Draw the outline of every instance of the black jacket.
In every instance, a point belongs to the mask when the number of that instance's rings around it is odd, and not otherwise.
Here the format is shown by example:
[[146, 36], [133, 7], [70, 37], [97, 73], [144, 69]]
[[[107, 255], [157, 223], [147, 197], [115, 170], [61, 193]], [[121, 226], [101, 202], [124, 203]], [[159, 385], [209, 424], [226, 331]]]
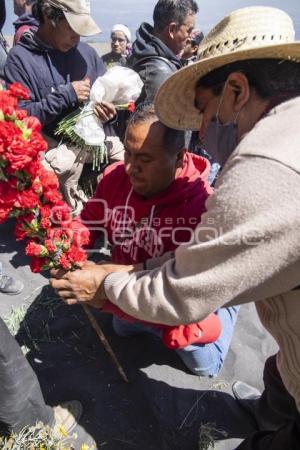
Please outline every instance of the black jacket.
[[132, 54], [127, 64], [138, 73], [144, 83], [143, 91], [137, 102], [138, 103], [146, 100], [152, 102], [158, 89], [166, 79], [182, 67], [181, 62], [168, 46], [166, 46], [158, 37], [154, 36], [152, 26], [146, 23], [142, 23], [136, 34], [136, 40], [133, 45]]

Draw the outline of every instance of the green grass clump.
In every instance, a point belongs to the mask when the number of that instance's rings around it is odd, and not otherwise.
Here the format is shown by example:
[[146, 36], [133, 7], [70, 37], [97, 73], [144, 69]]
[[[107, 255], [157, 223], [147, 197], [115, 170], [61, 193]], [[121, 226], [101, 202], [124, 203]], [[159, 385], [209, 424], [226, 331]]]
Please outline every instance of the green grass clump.
[[206, 423], [208, 424], [201, 424], [199, 431], [199, 450], [211, 450], [215, 448], [215, 440], [217, 439], [229, 437], [225, 431], [220, 430], [216, 428], [216, 424]]

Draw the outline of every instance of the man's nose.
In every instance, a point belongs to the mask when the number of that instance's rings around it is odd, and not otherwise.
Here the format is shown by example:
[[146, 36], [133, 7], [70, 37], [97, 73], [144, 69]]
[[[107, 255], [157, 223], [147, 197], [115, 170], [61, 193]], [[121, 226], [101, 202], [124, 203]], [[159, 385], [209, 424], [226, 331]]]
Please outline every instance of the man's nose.
[[132, 161], [125, 164], [125, 170], [128, 176], [131, 176], [137, 174], [138, 170], [137, 165], [133, 162]]

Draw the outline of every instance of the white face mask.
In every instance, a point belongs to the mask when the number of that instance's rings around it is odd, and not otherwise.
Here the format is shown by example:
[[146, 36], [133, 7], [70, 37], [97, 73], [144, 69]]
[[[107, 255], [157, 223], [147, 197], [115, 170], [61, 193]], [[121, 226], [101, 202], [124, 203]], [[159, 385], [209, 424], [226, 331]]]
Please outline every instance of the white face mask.
[[237, 120], [239, 113], [239, 111], [233, 121], [225, 124], [221, 124], [219, 117], [220, 108], [223, 100], [224, 92], [227, 84], [225, 84], [221, 97], [216, 115], [210, 122], [205, 133], [204, 140], [204, 147], [207, 152], [212, 156], [212, 158], [222, 166], [223, 166], [231, 154], [237, 146], [238, 142], [238, 135]]

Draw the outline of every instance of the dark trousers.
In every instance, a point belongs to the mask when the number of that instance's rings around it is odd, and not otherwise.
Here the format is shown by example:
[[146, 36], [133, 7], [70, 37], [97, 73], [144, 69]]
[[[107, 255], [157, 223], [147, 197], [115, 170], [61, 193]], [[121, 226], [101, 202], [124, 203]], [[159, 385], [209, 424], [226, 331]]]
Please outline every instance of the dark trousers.
[[272, 356], [266, 362], [264, 372], [264, 379], [265, 389], [259, 401], [256, 413], [256, 418], [261, 431], [255, 433], [245, 440], [236, 450], [300, 450], [300, 415], [298, 411], [294, 400], [285, 388], [277, 368], [276, 361], [276, 357]]
[[18, 432], [26, 426], [30, 426], [35, 424], [39, 421], [51, 425], [54, 419], [52, 408], [46, 405], [42, 394], [38, 380], [35, 374], [27, 360], [24, 356], [18, 344], [7, 328], [4, 322], [0, 318], [0, 421], [8, 431]]

